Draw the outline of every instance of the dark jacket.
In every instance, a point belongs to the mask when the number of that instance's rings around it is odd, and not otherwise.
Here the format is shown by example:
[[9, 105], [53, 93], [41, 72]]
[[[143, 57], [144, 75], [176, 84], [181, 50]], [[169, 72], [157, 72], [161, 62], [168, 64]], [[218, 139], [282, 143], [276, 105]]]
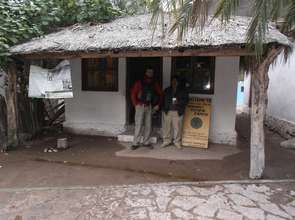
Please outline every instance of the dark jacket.
[[[180, 116], [182, 116], [184, 114], [185, 110], [185, 108], [189, 100], [188, 92], [186, 88], [184, 87], [178, 87], [176, 91], [175, 96], [177, 99], [176, 109], [179, 115]], [[170, 107], [172, 106], [173, 90], [171, 86], [167, 88], [166, 88], [164, 92], [163, 106], [162, 110], [167, 114], [170, 109], [171, 111]]]

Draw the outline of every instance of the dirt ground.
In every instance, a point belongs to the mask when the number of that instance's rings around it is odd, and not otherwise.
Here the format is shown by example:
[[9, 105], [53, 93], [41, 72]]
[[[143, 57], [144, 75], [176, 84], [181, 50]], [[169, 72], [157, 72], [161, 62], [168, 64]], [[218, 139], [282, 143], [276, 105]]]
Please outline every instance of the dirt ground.
[[[222, 160], [204, 160], [182, 161], [118, 157], [114, 154], [124, 147], [114, 138], [87, 136], [80, 136], [67, 134], [63, 134], [41, 137], [20, 147], [16, 151], [11, 151], [6, 154], [0, 154], [0, 187], [21, 187], [83, 185], [124, 184], [182, 181], [229, 180], [248, 179], [249, 163], [249, 122], [248, 118], [239, 116], [237, 124], [237, 130], [239, 135], [237, 147], [242, 151], [240, 153], [227, 157]], [[279, 143], [284, 139], [270, 131], [266, 130], [266, 166], [264, 178], [269, 179], [282, 179], [295, 178], [295, 151], [280, 148]], [[62, 152], [54, 153], [43, 153], [44, 148], [55, 146], [57, 137], [68, 137], [70, 148]]]

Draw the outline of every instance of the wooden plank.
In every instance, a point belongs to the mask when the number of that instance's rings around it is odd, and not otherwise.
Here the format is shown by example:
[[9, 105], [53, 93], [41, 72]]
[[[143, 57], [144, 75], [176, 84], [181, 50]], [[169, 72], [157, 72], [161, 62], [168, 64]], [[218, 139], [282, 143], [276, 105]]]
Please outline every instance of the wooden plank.
[[190, 56], [254, 56], [255, 54], [254, 52], [249, 50], [245, 48], [202, 48], [198, 49], [192, 49], [170, 50], [137, 50], [115, 51], [109, 51], [87, 52], [49, 52], [28, 54], [18, 55], [17, 57], [21, 58], [30, 59], [48, 59], [52, 58], [59, 59], [64, 59], [87, 58], [98, 58], [111, 56], [112, 57], [161, 57]]
[[11, 147], [16, 147], [18, 144], [18, 131], [17, 102], [17, 68], [15, 63], [11, 62], [9, 65], [8, 70], [8, 89], [6, 94], [7, 96], [7, 121], [8, 129], [7, 127], [8, 139], [8, 146]]

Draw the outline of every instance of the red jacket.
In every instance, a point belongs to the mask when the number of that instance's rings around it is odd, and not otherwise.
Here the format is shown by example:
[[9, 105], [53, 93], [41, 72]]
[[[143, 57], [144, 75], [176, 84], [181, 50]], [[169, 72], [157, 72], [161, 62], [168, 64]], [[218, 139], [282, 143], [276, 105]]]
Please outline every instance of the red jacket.
[[[137, 80], [134, 85], [132, 89], [131, 90], [131, 99], [132, 103], [134, 106], [139, 105], [145, 104], [146, 103], [142, 103], [138, 98], [139, 91], [140, 92], [142, 92], [142, 85], [141, 80]], [[156, 105], [160, 105], [162, 102], [163, 97], [163, 93], [161, 88], [158, 82], [153, 82], [154, 86], [154, 91], [158, 96], [159, 98], [155, 104]]]

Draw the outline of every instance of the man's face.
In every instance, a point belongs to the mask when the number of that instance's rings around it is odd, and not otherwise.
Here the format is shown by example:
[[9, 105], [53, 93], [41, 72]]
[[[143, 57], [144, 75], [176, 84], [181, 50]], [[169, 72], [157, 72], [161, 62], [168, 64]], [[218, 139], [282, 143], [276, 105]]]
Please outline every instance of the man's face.
[[145, 75], [149, 78], [153, 78], [154, 73], [153, 69], [147, 69], [145, 73]]
[[173, 78], [171, 82], [172, 87], [175, 88], [177, 87], [178, 83], [177, 79], [175, 78]]
[[153, 79], [154, 75], [154, 71], [151, 69], [147, 69], [145, 72], [146, 78], [148, 82], [151, 82]]

